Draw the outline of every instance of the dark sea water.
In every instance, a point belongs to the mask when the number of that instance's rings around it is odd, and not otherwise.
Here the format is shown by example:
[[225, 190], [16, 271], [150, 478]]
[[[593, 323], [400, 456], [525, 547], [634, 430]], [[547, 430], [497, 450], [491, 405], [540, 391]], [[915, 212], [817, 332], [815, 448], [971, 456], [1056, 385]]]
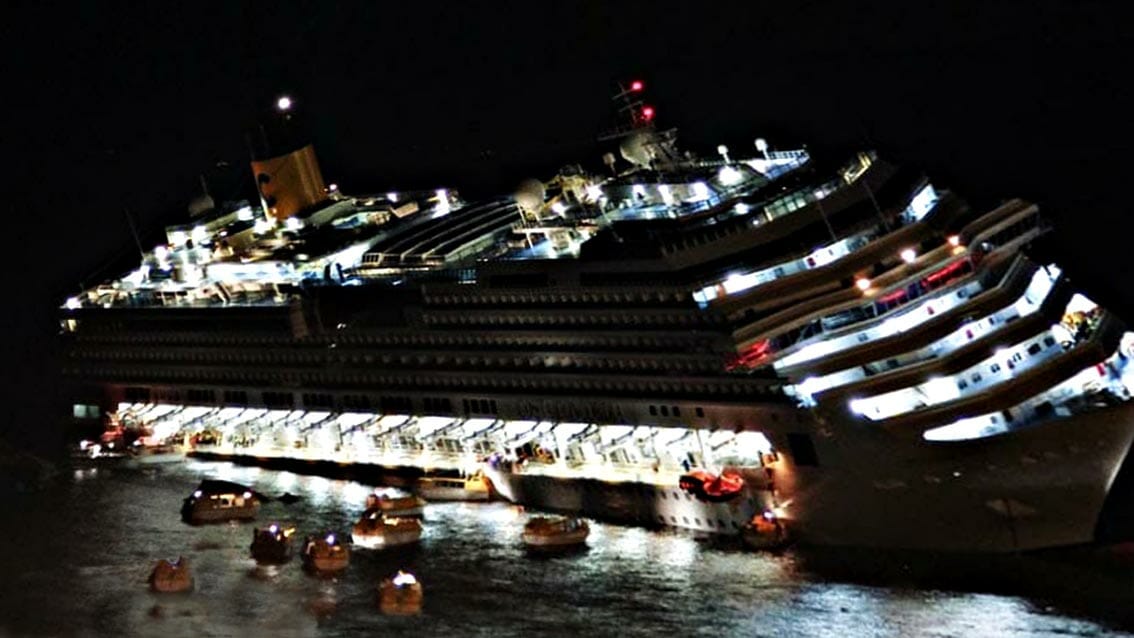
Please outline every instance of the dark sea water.
[[[518, 543], [526, 513], [507, 503], [428, 505], [425, 536], [418, 547], [354, 552], [350, 567], [338, 579], [320, 579], [304, 573], [298, 560], [281, 567], [258, 567], [248, 555], [253, 523], [192, 527], [179, 521], [179, 503], [202, 478], [221, 478], [250, 484], [270, 496], [290, 492], [303, 498], [290, 506], [273, 500], [262, 508], [259, 524], [275, 521], [296, 526], [298, 536], [330, 529], [346, 534], [372, 486], [227, 464], [190, 461], [140, 470], [111, 465], [73, 469], [35, 492], [4, 495], [0, 560], [0, 636], [251, 636], [288, 637], [400, 635], [438, 636], [1119, 636], [1134, 628], [1134, 566], [1088, 551], [991, 559], [836, 550], [794, 550], [780, 555], [747, 553], [730, 541], [596, 523], [585, 551], [552, 557], [530, 556]], [[412, 570], [424, 584], [425, 602], [419, 617], [382, 616], [375, 601], [376, 584], [399, 569]], [[146, 576], [157, 557], [188, 556], [197, 582], [191, 594], [158, 595], [147, 591]]]

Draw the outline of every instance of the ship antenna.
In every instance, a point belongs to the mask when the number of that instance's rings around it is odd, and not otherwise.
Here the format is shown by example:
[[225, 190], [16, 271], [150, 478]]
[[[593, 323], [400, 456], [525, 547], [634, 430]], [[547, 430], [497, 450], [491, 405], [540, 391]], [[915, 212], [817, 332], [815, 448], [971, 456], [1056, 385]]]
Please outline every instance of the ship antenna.
[[140, 255], [143, 261], [145, 260], [145, 252], [142, 246], [138, 232], [133, 220], [128, 209], [124, 207], [123, 211], [129, 226]]

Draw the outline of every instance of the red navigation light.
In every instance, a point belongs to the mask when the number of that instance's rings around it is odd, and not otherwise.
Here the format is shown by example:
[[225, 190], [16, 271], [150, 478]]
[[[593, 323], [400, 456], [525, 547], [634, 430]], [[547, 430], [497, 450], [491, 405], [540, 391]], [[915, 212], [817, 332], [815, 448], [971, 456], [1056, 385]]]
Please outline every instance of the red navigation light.
[[644, 83], [640, 80], [636, 80], [631, 83], [630, 88], [631, 92], [641, 92], [644, 88]]
[[644, 106], [641, 111], [641, 116], [642, 120], [647, 122], [652, 121], [655, 115], [655, 109], [651, 106]]

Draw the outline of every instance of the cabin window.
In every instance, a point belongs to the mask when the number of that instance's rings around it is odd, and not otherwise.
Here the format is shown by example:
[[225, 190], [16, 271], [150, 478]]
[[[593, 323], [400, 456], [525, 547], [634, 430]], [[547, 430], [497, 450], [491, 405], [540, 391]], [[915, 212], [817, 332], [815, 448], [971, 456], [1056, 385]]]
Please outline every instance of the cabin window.
[[661, 406], [660, 411], [661, 409], [661, 415], [664, 416], [669, 416], [669, 410], [667, 406]]
[[997, 363], [993, 363], [989, 368], [991, 373], [997, 373], [1001, 370], [1001, 366]]
[[680, 408], [677, 406], [673, 406], [672, 409], [671, 407], [673, 416], [678, 417], [680, 417]]
[[702, 407], [697, 407], [696, 406], [695, 411], [697, 417], [704, 417], [704, 411]]
[[1045, 346], [1048, 347], [1055, 345], [1055, 341], [1054, 337], [1050, 336], [1045, 337], [1043, 341]]
[[652, 417], [657, 415], [657, 406], [653, 405], [649, 405], [649, 413]]

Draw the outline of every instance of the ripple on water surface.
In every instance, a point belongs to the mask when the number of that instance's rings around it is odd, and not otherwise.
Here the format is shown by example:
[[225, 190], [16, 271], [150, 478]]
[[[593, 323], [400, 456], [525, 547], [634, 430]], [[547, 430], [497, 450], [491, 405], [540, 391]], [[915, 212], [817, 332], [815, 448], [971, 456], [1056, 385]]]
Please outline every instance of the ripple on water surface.
[[[7, 514], [0, 525], [11, 551], [0, 556], [0, 635], [91, 636], [347, 636], [383, 634], [518, 636], [544, 635], [695, 636], [942, 636], [1125, 635], [1120, 628], [1134, 626], [1120, 613], [1105, 613], [1134, 603], [1134, 573], [1098, 585], [1114, 599], [1051, 603], [1039, 592], [997, 583], [992, 594], [978, 571], [960, 583], [918, 576], [899, 558], [873, 553], [852, 560], [847, 552], [828, 552], [826, 561], [794, 553], [779, 555], [745, 553], [727, 541], [699, 539], [683, 534], [596, 523], [584, 550], [549, 557], [528, 555], [518, 540], [527, 515], [509, 504], [429, 504], [421, 544], [384, 550], [355, 549], [349, 568], [336, 578], [317, 578], [302, 570], [298, 559], [279, 567], [257, 566], [248, 553], [254, 524], [186, 525], [179, 518], [180, 501], [205, 477], [249, 483], [268, 495], [297, 494], [299, 502], [266, 502], [258, 519], [297, 527], [297, 538], [327, 530], [347, 534], [372, 486], [227, 464], [191, 462], [142, 470], [113, 467], [82, 471], [36, 494], [4, 497]], [[401, 568], [414, 572], [425, 586], [424, 605], [420, 616], [382, 616], [376, 605], [376, 585]], [[197, 579], [194, 592], [183, 595], [152, 595], [145, 579], [157, 557], [187, 556]], [[1021, 568], [1021, 580], [1067, 579], [1067, 566]], [[882, 561], [896, 566], [892, 572], [861, 579]]]

